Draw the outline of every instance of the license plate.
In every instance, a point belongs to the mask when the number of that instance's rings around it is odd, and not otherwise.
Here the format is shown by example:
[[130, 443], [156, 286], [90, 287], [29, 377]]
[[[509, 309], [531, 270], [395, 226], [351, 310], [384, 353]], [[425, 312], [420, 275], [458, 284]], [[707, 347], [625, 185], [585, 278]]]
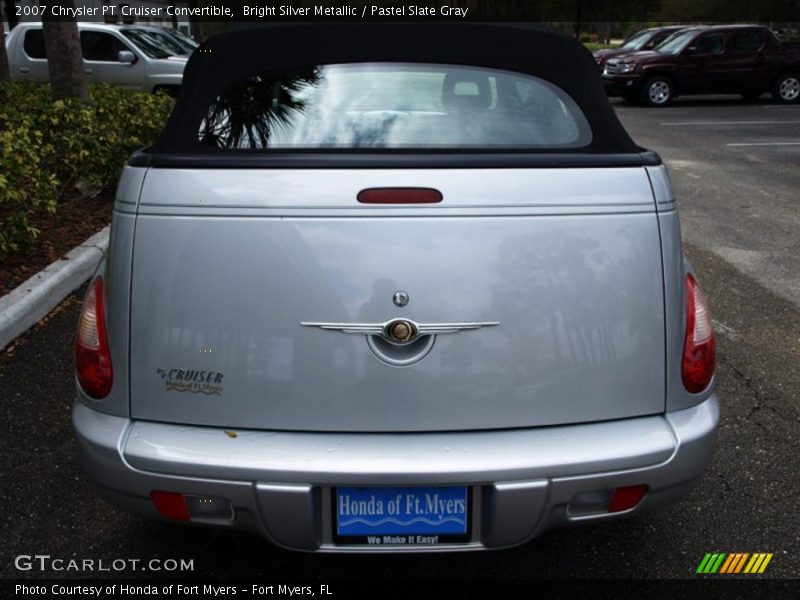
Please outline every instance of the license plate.
[[337, 488], [334, 495], [335, 507], [335, 542], [343, 544], [396, 545], [431, 545], [469, 541], [469, 495], [466, 486], [431, 486], [427, 487], [387, 487], [369, 488], [355, 487]]

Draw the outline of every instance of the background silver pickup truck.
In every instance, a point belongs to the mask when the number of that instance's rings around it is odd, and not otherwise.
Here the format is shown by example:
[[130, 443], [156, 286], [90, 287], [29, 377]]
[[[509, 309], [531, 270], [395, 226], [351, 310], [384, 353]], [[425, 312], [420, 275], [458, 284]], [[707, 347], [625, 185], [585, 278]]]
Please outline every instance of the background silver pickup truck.
[[[141, 28], [79, 22], [78, 27], [81, 43], [85, 73], [89, 83], [108, 83], [134, 90], [154, 92], [160, 90], [175, 94], [180, 87], [187, 58], [183, 56], [174, 56], [164, 47], [147, 36]], [[21, 23], [13, 29], [6, 40], [12, 80], [48, 82], [49, 76], [41, 23]]]
[[660, 157], [634, 145], [610, 109], [592, 56], [574, 40], [546, 29], [520, 26], [371, 24], [245, 28], [211, 38], [189, 62], [182, 94], [158, 144], [131, 157], [117, 192], [109, 255], [89, 288], [76, 338], [77, 388], [74, 423], [86, 468], [110, 502], [153, 518], [256, 531], [281, 546], [306, 550], [399, 552], [424, 549], [485, 549], [518, 545], [555, 526], [633, 515], [672, 502], [696, 485], [710, 458], [719, 414], [714, 389], [714, 335], [705, 300], [682, 254], [676, 200]]

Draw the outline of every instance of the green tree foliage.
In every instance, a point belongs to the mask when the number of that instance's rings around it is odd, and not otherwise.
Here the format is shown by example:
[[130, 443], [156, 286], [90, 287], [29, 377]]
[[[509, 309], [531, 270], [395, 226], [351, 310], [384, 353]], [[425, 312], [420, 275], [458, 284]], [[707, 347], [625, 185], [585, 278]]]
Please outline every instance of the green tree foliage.
[[116, 183], [121, 169], [131, 152], [154, 141], [168, 116], [174, 101], [167, 96], [130, 92], [107, 85], [92, 86], [89, 100], [84, 102], [74, 99], [52, 101], [50, 86], [30, 83], [0, 83], [0, 260], [10, 252], [29, 246], [36, 240], [38, 232], [32, 224], [34, 215], [43, 212], [56, 212], [61, 198], [77, 194], [97, 194], [112, 188]]

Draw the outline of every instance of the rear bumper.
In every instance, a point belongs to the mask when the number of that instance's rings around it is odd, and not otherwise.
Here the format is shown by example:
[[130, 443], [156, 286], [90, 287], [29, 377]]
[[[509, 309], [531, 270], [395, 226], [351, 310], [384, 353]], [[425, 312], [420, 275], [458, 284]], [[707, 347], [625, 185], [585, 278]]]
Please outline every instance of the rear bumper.
[[[78, 402], [74, 406], [73, 421], [85, 468], [105, 498], [117, 506], [156, 519], [161, 518], [148, 497], [153, 489], [227, 498], [234, 506], [235, 520], [217, 525], [257, 532], [279, 546], [308, 551], [403, 551], [501, 548], [524, 543], [545, 530], [566, 525], [636, 514], [670, 503], [687, 493], [698, 481], [710, 459], [719, 416], [717, 399], [713, 396], [698, 406], [664, 415], [590, 424], [504, 431], [408, 434], [353, 434], [246, 431], [228, 432], [217, 428], [183, 426], [130, 420], [95, 411]], [[332, 489], [336, 486], [404, 486], [463, 484], [472, 488], [472, 541], [461, 546], [345, 547], [333, 545]], [[575, 494], [642, 484], [649, 485], [649, 492], [638, 506], [623, 513], [571, 514], [567, 507]]]

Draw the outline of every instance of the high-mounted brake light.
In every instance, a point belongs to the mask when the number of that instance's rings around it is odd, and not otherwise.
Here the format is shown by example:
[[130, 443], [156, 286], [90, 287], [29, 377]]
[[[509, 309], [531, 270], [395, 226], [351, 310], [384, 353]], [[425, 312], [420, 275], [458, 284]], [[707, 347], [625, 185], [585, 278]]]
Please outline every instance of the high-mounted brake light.
[[692, 274], [687, 274], [685, 283], [686, 311], [686, 329], [682, 362], [682, 378], [685, 389], [691, 393], [698, 393], [707, 388], [713, 377], [715, 369], [715, 336], [712, 322], [706, 299]]
[[80, 312], [75, 348], [76, 373], [80, 386], [84, 392], [93, 398], [98, 399], [104, 398], [110, 392], [113, 380], [113, 374], [110, 353], [106, 333], [104, 303], [104, 287], [102, 277], [97, 277], [89, 287]]
[[425, 204], [438, 203], [442, 201], [443, 197], [440, 191], [430, 188], [369, 188], [358, 192], [357, 199], [359, 203], [372, 204]]

